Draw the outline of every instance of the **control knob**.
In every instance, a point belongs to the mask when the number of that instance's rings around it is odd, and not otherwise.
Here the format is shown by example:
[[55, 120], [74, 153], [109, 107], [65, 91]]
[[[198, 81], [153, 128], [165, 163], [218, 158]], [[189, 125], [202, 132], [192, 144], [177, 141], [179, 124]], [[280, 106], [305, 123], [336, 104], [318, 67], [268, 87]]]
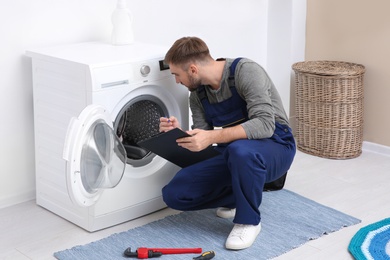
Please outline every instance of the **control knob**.
[[140, 70], [141, 75], [143, 76], [147, 76], [150, 72], [151, 71], [150, 66], [146, 65], [142, 65], [141, 69]]

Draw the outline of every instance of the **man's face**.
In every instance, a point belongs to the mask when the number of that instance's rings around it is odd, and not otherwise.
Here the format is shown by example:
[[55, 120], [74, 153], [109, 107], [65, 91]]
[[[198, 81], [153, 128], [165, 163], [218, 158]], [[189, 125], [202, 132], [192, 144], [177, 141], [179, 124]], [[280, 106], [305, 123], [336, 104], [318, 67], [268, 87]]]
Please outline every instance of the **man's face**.
[[177, 65], [170, 64], [169, 66], [172, 74], [175, 76], [176, 83], [179, 83], [187, 87], [190, 92], [194, 91], [201, 85], [201, 81], [196, 72], [196, 69], [194, 72], [194, 69], [190, 66], [188, 70], [184, 70], [179, 66], [175, 66]]

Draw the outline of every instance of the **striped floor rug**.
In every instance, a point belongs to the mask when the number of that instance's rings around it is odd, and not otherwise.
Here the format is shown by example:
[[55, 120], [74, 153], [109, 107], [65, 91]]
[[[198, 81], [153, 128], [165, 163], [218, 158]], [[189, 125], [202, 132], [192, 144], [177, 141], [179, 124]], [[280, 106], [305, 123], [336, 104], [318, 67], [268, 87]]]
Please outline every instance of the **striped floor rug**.
[[358, 260], [381, 260], [390, 259], [390, 217], [380, 221], [369, 225], [365, 227], [360, 229], [354, 236], [351, 240], [350, 244], [348, 249], [353, 256]]

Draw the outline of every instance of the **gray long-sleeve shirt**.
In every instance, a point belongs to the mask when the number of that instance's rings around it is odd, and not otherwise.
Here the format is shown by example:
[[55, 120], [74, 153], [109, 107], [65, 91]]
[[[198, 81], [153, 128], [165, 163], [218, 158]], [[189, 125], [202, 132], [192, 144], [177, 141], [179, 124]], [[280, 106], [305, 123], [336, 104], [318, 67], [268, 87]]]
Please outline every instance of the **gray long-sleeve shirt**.
[[[244, 58], [236, 65], [235, 76], [235, 84], [238, 94], [246, 101], [249, 120], [241, 124], [245, 131], [249, 139], [259, 139], [271, 137], [275, 129], [275, 121], [284, 125], [289, 125], [288, 118], [285, 111], [279, 94], [273, 83], [264, 69], [257, 63], [249, 59]], [[221, 102], [231, 97], [231, 93], [228, 82], [229, 73], [229, 68], [233, 60], [228, 58], [225, 65], [219, 90], [214, 90], [207, 86], [205, 88], [210, 103], [216, 103]], [[193, 124], [192, 129], [196, 128], [208, 130], [213, 129], [206, 121], [203, 107], [195, 90], [190, 95], [190, 106], [192, 113]]]

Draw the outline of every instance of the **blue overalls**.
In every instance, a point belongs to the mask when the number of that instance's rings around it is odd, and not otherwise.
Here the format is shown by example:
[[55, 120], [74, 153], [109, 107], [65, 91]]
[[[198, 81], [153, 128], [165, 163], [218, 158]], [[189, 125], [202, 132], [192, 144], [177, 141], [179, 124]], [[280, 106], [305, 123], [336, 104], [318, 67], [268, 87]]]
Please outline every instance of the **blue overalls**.
[[[220, 151], [221, 155], [215, 157], [182, 169], [174, 177], [162, 190], [164, 202], [171, 208], [184, 211], [197, 210], [220, 207], [237, 208], [233, 223], [257, 225], [261, 220], [259, 208], [261, 203], [264, 184], [276, 180], [288, 171], [295, 155], [295, 142], [291, 130], [288, 126], [275, 123], [275, 131], [272, 137], [263, 139], [240, 139], [227, 144], [219, 145], [215, 148]], [[230, 89], [233, 94], [230, 98], [220, 103], [210, 104], [207, 99], [205, 90], [200, 87], [198, 93], [205, 111], [207, 121], [213, 126], [232, 126], [248, 120], [246, 103], [240, 96], [233, 85]], [[235, 75], [231, 71], [230, 75]]]

